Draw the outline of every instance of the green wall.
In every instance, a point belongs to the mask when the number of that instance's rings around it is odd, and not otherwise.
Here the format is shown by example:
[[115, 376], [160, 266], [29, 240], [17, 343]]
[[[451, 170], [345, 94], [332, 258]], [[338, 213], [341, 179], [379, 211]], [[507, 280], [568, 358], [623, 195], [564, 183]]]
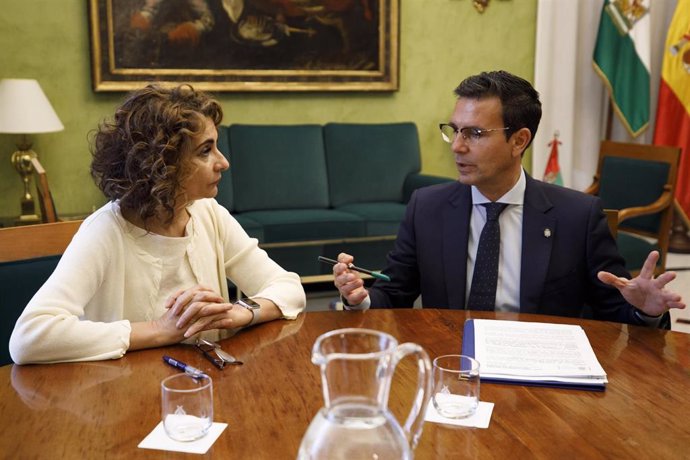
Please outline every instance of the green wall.
[[[225, 123], [297, 123], [414, 121], [419, 128], [424, 172], [451, 177], [457, 176], [448, 147], [440, 140], [437, 125], [449, 117], [454, 105], [453, 88], [465, 77], [483, 70], [504, 69], [533, 80], [537, 0], [493, 0], [483, 15], [478, 13], [470, 0], [401, 0], [400, 29], [400, 91], [388, 93], [218, 93], [225, 112]], [[90, 156], [87, 135], [104, 117], [109, 116], [124, 93], [94, 93], [91, 88], [89, 33], [87, 0], [24, 0], [4, 3], [0, 24], [0, 78], [33, 78], [39, 81], [65, 126], [64, 132], [34, 135], [34, 147], [46, 169], [59, 213], [74, 214], [87, 212], [105, 201], [93, 184], [88, 171]], [[15, 150], [16, 136], [0, 134], [0, 216], [17, 216], [22, 188], [19, 177], [10, 164], [10, 155]]]

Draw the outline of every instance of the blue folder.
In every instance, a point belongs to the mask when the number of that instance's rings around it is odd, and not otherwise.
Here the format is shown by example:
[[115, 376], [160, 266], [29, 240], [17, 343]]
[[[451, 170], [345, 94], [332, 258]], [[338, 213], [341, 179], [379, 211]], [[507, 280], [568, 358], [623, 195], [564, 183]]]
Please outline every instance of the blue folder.
[[[594, 391], [603, 391], [607, 388], [605, 384], [595, 383], [591, 384], [573, 383], [545, 380], [539, 381], [523, 380], [512, 378], [493, 378], [482, 377], [480, 369], [480, 381], [483, 383], [501, 383], [517, 385], [530, 386], [559, 388]], [[475, 358], [475, 342], [474, 319], [465, 320], [463, 331], [462, 347], [461, 354]]]

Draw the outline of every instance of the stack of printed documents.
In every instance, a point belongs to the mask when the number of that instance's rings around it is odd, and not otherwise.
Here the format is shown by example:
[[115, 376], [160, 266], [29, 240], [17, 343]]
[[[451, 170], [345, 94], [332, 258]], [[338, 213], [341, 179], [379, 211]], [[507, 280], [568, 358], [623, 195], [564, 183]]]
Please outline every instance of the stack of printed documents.
[[480, 375], [481, 381], [575, 388], [604, 391], [607, 380], [606, 373], [598, 361], [584, 330], [578, 325], [473, 319], [466, 321], [463, 334], [462, 353], [474, 357], [480, 364]]

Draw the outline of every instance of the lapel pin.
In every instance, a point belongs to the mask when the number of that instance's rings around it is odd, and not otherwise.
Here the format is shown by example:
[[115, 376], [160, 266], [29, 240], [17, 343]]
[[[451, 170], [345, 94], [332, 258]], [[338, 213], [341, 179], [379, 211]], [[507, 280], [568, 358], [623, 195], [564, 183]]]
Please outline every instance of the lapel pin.
[[552, 234], [551, 229], [547, 228], [545, 228], [543, 232], [545, 238], [550, 238]]

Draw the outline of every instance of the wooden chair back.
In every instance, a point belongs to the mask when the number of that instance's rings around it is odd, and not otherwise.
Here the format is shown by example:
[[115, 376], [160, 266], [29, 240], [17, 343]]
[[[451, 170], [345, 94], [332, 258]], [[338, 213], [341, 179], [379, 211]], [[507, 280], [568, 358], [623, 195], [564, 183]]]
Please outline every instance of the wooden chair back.
[[0, 228], [0, 262], [7, 262], [63, 254], [83, 220], [58, 222], [5, 228]]
[[615, 209], [603, 209], [606, 215], [609, 228], [614, 238], [616, 238], [618, 233], [618, 216], [619, 212]]
[[36, 185], [39, 204], [41, 210], [42, 222], [47, 223], [57, 222], [58, 220], [54, 202], [48, 183], [47, 175], [45, 170], [38, 159], [35, 157], [31, 160], [36, 177]]
[[4, 228], [0, 228], [0, 296], [2, 303], [0, 326], [0, 366], [10, 364], [12, 360], [9, 351], [9, 340], [16, 321], [32, 297], [48, 278], [57, 266], [59, 260], [83, 221], [79, 220]]

